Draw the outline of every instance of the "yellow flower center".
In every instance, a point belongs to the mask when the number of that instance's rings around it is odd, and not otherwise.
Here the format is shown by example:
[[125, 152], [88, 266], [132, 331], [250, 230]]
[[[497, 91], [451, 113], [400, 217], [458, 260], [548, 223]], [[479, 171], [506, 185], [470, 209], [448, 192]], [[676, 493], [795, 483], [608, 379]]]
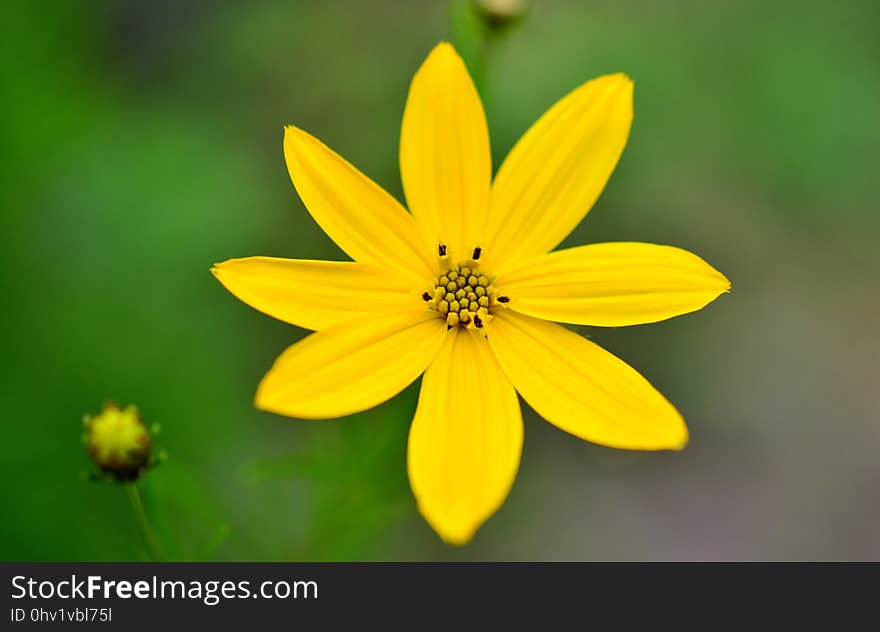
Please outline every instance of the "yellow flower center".
[[441, 244], [438, 249], [442, 268], [446, 268], [433, 283], [433, 288], [421, 295], [429, 309], [437, 312], [439, 316], [445, 319], [449, 327], [460, 326], [481, 330], [492, 318], [492, 311], [510, 299], [504, 296], [499, 296], [492, 282], [492, 277], [480, 269], [479, 259], [481, 254], [481, 248], [475, 248], [471, 259], [453, 265], [449, 264], [445, 245]]

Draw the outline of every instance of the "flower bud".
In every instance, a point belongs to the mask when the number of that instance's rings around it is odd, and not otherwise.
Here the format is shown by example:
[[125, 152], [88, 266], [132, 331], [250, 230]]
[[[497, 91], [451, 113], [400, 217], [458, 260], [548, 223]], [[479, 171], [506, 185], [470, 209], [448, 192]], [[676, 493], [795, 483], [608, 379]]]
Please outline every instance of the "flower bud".
[[519, 20], [527, 13], [531, 3], [530, 0], [473, 0], [474, 4], [479, 14], [489, 28], [500, 31], [505, 29]]
[[123, 410], [112, 402], [105, 405], [101, 413], [94, 417], [88, 417], [84, 420], [85, 428], [84, 439], [89, 456], [101, 472], [119, 481], [134, 481], [150, 466], [151, 438], [150, 433], [140, 416], [135, 406], [129, 406]]

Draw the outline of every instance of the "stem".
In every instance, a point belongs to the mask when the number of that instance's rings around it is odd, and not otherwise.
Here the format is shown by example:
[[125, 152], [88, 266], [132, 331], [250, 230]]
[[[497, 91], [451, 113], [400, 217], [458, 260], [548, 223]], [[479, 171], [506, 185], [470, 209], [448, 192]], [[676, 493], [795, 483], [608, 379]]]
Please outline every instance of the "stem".
[[489, 60], [493, 46], [498, 35], [497, 30], [487, 23], [475, 7], [472, 0], [451, 0], [449, 5], [450, 11], [450, 29], [451, 37], [459, 52], [465, 58], [473, 81], [482, 100], [485, 108], [489, 95], [489, 89], [487, 77], [488, 73]]
[[488, 72], [490, 51], [494, 42], [493, 33], [489, 30], [484, 28], [482, 35], [477, 44], [474, 61], [474, 82], [482, 101], [484, 109], [488, 109], [488, 104], [490, 96], [489, 89]]
[[139, 529], [146, 545], [148, 556], [154, 561], [161, 561], [164, 557], [163, 551], [147, 517], [136, 483], [129, 483], [125, 485]]

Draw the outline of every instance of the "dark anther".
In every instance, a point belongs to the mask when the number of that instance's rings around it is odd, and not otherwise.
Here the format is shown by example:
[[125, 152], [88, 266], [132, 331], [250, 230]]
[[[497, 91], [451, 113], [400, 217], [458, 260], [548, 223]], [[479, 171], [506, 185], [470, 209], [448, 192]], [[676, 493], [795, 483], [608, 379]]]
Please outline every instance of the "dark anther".
[[481, 247], [476, 247], [473, 251], [472, 259], [475, 261], [479, 259], [481, 255]]
[[483, 327], [483, 323], [481, 319], [478, 315], [475, 315], [473, 319], [474, 323], [477, 328], [481, 328]]
[[444, 257], [442, 256], [446, 256], [446, 248], [447, 248], [445, 244], [439, 244], [438, 247], [439, 256]]
[[427, 291], [422, 294], [422, 297], [424, 301], [429, 301], [431, 298], [431, 296]]
[[510, 299], [506, 296], [499, 296], [496, 300], [500, 303], [508, 303]]

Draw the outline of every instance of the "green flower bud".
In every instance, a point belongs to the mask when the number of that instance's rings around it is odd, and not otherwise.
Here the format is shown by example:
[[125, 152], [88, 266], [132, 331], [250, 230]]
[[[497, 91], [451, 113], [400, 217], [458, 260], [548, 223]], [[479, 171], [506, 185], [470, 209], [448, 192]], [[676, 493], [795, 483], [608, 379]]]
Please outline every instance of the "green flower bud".
[[530, 0], [472, 0], [474, 5], [477, 10], [479, 15], [490, 29], [499, 30], [503, 30], [520, 20], [528, 12], [531, 3]]

